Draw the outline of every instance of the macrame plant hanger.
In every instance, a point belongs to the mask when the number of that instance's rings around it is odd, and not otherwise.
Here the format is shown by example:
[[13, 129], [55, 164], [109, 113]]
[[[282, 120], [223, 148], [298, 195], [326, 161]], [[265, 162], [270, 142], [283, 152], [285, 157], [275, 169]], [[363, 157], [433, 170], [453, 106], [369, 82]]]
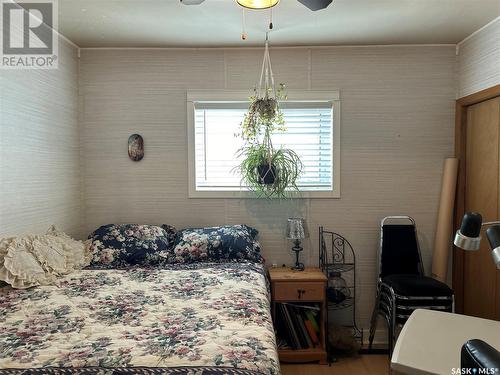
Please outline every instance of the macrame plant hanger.
[[[257, 89], [257, 97], [261, 99], [270, 99], [270, 96], [276, 100], [276, 91], [270, 56], [269, 51], [269, 43], [268, 32], [266, 32], [266, 37], [265, 44], [264, 55], [260, 78], [259, 83]], [[272, 162], [273, 146], [269, 131], [266, 127], [264, 134], [263, 142], [267, 147], [269, 151], [267, 158], [268, 165], [271, 166]], [[268, 168], [263, 178], [264, 180], [268, 174], [272, 174], [275, 179], [276, 177], [275, 172], [272, 168]]]
[[257, 89], [257, 97], [262, 98], [268, 98], [270, 93], [276, 98], [276, 91], [269, 51], [269, 41], [268, 34], [266, 31], [266, 37], [265, 44], [264, 55], [261, 73], [259, 83]]

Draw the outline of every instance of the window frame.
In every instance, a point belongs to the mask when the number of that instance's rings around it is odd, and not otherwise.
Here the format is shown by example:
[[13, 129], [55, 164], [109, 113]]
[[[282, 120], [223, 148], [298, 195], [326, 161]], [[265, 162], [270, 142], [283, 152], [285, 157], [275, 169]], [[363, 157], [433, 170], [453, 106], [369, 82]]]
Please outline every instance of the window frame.
[[[196, 190], [196, 175], [195, 134], [195, 103], [199, 101], [210, 102], [210, 101], [217, 102], [223, 101], [228, 102], [234, 101], [235, 102], [248, 101], [253, 92], [240, 90], [196, 90], [187, 92], [187, 121], [188, 165], [188, 198], [258, 198], [253, 192], [244, 189], [229, 191], [206, 191]], [[301, 191], [292, 198], [296, 199], [319, 198], [340, 198], [341, 152], [341, 109], [340, 94], [338, 90], [329, 91], [303, 90], [287, 90], [287, 100], [294, 101], [312, 101], [323, 100], [332, 102], [333, 112], [332, 120], [333, 154], [332, 172], [333, 184], [333, 189], [330, 191]]]

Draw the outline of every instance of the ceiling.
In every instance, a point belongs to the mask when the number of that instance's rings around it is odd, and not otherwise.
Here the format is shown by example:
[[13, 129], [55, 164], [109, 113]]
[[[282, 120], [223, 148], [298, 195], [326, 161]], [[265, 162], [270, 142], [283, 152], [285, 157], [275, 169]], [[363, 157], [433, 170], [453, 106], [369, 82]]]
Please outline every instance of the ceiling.
[[[500, 0], [336, 0], [326, 9], [314, 13], [295, 0], [282, 0], [273, 10], [274, 28], [270, 35], [271, 45], [359, 45], [382, 44], [455, 44], [500, 15]], [[262, 45], [269, 21], [270, 11], [245, 11], [247, 40], [241, 40], [242, 24], [242, 8], [232, 0], [207, 0], [200, 5], [185, 6], [178, 0], [61, 0], [59, 4], [59, 31], [81, 47], [217, 47]]]

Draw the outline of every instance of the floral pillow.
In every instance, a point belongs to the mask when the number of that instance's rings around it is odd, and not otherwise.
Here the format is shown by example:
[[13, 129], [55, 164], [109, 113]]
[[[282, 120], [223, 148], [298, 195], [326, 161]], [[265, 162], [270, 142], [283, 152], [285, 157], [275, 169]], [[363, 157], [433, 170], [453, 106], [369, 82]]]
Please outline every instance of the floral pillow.
[[163, 259], [160, 255], [167, 252], [174, 242], [176, 230], [173, 226], [163, 225], [162, 227], [151, 225], [125, 224], [121, 225], [109, 224], [100, 227], [88, 236], [91, 241], [90, 250], [92, 256], [92, 260], [89, 268], [105, 269], [122, 268], [136, 265], [147, 266], [152, 266], [156, 265]]
[[167, 263], [218, 262], [243, 261], [244, 260], [261, 263], [263, 259], [260, 254], [260, 245], [256, 238], [258, 231], [245, 225], [233, 225], [231, 226], [226, 226], [202, 228], [189, 228], [179, 231], [176, 236], [176, 240], [174, 248], [168, 252]]

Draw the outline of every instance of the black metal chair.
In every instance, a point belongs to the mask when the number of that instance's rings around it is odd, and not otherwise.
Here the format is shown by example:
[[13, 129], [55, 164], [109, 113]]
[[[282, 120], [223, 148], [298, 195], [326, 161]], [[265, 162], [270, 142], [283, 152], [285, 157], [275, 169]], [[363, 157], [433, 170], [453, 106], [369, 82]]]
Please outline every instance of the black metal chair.
[[[476, 339], [468, 340], [462, 347], [461, 352], [461, 369], [466, 371], [462, 373], [473, 374], [485, 374], [492, 373], [490, 374], [498, 373], [498, 369], [500, 368], [500, 352], [482, 340]], [[492, 370], [496, 368], [496, 371]]]
[[403, 325], [414, 310], [419, 308], [453, 312], [454, 308], [454, 292], [445, 284], [430, 277], [425, 277], [418, 241], [415, 220], [408, 216], [389, 216], [382, 219], [381, 224], [380, 244], [378, 256], [378, 280], [376, 300], [371, 321], [369, 343], [371, 349], [377, 325], [378, 316], [380, 315], [387, 321], [388, 331], [389, 354], [391, 354], [394, 346], [396, 329], [398, 325]]

